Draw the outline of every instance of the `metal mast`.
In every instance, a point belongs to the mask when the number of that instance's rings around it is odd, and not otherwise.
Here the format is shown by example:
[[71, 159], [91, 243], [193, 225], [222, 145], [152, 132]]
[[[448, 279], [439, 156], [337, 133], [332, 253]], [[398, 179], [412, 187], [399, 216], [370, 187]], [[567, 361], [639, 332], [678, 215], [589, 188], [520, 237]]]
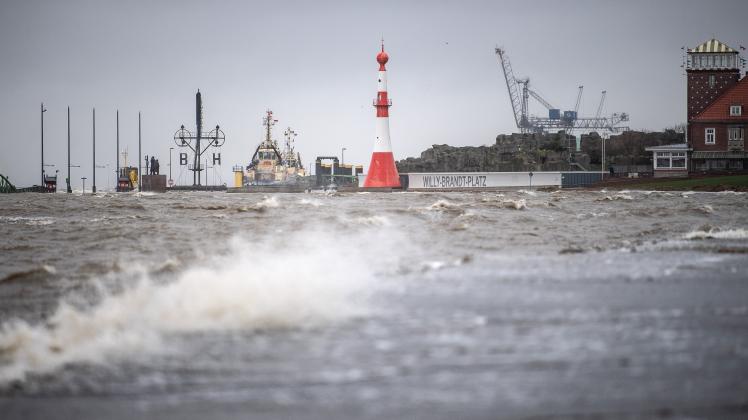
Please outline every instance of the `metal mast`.
[[46, 186], [44, 163], [44, 122], [43, 118], [46, 111], [42, 101], [40, 109], [41, 127], [41, 175], [42, 181], [41, 186], [44, 187]]
[[92, 194], [96, 194], [96, 153], [95, 132], [96, 134], [95, 125], [95, 108], [93, 108], [93, 130], [92, 134], [93, 142], [93, 150], [92, 163], [93, 167], [92, 186]]
[[71, 165], [70, 162], [70, 108], [68, 105], [67, 112], [67, 144], [68, 148], [67, 153], [67, 177], [66, 181], [67, 185], [67, 193], [72, 193], [71, 185], [70, 172]]
[[142, 193], [142, 161], [143, 157], [142, 153], [141, 128], [141, 112], [139, 112], [138, 117], [138, 191]]
[[117, 154], [116, 159], [116, 186], [115, 190], [119, 192], [119, 183], [120, 169], [119, 164], [120, 160], [119, 143], [119, 113], [117, 109], [116, 114], [116, 149]]
[[[196, 142], [196, 150], [201, 150], [201, 146], [202, 124], [203, 120], [202, 115], [202, 107], [201, 94], [198, 88], [196, 96], [196, 125], [197, 129], [195, 138]], [[201, 153], [197, 152], [194, 156], [193, 177], [193, 186], [201, 185], [201, 172], [202, 168], [200, 167], [201, 163], [200, 157]]]
[[[174, 137], [175, 144], [180, 147], [186, 147], [193, 151], [194, 155], [192, 168], [187, 169], [193, 171], [193, 186], [201, 186], [201, 176], [200, 172], [204, 169], [201, 162], [201, 155], [211, 147], [221, 147], [225, 141], [225, 136], [218, 125], [212, 130], [204, 136], [202, 132], [203, 126], [203, 118], [202, 99], [199, 89], [196, 94], [196, 133], [194, 134], [181, 125], [180, 129], [175, 132]], [[209, 140], [206, 145], [202, 148], [201, 141], [203, 139]], [[217, 159], [214, 154], [214, 161], [220, 161], [220, 155]]]

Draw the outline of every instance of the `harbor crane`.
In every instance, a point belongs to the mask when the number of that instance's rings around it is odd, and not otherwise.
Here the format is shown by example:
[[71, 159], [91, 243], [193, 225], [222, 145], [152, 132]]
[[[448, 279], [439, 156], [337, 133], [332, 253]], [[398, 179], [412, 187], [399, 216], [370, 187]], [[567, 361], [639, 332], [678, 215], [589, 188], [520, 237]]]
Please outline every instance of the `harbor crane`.
[[[615, 113], [608, 117], [602, 117], [601, 114], [606, 96], [606, 91], [602, 91], [601, 99], [595, 117], [579, 117], [578, 112], [583, 92], [583, 86], [579, 86], [578, 95], [574, 109], [562, 112], [539, 94], [531, 89], [529, 78], [515, 78], [510, 61], [504, 49], [496, 47], [495, 52], [501, 64], [514, 115], [515, 123], [522, 133], [545, 133], [551, 130], [565, 130], [568, 135], [576, 130], [591, 131], [606, 131], [612, 133], [625, 131], [629, 128], [620, 124], [629, 120], [628, 114], [624, 112]], [[532, 97], [548, 110], [548, 117], [540, 117], [529, 114], [529, 97]]]

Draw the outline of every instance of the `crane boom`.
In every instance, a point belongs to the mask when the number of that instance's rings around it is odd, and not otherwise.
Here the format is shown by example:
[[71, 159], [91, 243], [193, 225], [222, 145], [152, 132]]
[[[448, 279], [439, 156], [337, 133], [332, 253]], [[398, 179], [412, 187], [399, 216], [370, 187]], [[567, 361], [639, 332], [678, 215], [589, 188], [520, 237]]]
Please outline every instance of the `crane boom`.
[[526, 119], [526, 115], [522, 115], [522, 101], [520, 95], [520, 90], [517, 84], [517, 80], [514, 76], [510, 62], [503, 49], [496, 47], [495, 52], [501, 64], [511, 102], [515, 120], [518, 128], [522, 129], [523, 123]]
[[596, 119], [600, 118], [601, 113], [603, 108], [606, 97], [606, 90], [603, 90], [601, 94], [601, 98], [597, 110], [595, 117]]
[[543, 98], [536, 92], [532, 90], [528, 89], [528, 93], [545, 107], [550, 110], [550, 109], [554, 109], [556, 108]]
[[582, 85], [580, 85], [578, 89], [579, 89], [578, 95], [575, 106], [574, 111], [575, 116], [578, 115], [578, 112], [582, 95], [584, 86]]

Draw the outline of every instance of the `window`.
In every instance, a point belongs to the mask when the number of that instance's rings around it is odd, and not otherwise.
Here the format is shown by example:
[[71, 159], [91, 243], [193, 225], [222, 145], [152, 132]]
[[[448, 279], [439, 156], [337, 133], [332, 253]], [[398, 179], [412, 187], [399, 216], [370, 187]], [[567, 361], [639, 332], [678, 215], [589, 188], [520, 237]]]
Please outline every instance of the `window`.
[[655, 169], [686, 169], [686, 152], [655, 152]]
[[708, 81], [709, 85], [709, 88], [714, 88], [716, 84], [716, 76], [714, 75], [709, 75]]
[[728, 129], [728, 140], [732, 141], [736, 141], [743, 140], [743, 129], [739, 127], [733, 127]]
[[672, 152], [671, 155], [671, 164], [672, 168], [685, 168], [686, 166], [686, 153], [684, 152]]
[[705, 144], [715, 144], [715, 128], [706, 128], [705, 131]]
[[655, 168], [670, 168], [670, 157], [668, 152], [656, 152], [655, 155], [656, 155], [655, 164]]
[[742, 114], [742, 106], [740, 105], [733, 105], [731, 106], [730, 107], [730, 116], [741, 116]]

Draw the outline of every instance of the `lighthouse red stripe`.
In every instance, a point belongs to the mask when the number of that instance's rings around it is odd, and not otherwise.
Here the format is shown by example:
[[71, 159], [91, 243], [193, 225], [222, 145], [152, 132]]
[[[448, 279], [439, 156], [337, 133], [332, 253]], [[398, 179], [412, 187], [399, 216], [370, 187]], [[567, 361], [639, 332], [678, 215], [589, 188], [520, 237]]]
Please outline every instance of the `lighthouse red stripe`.
[[364, 183], [364, 187], [368, 188], [371, 187], [386, 187], [395, 188], [401, 186], [398, 173], [392, 152], [373, 152], [369, 168], [369, 170]]

